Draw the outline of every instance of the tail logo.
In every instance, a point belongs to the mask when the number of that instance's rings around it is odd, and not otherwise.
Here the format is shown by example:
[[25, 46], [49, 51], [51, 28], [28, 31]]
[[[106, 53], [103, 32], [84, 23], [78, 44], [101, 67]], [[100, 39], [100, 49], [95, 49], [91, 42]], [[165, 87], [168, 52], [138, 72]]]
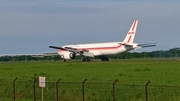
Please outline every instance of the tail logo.
[[129, 34], [134, 34], [134, 32], [130, 32], [127, 34], [131, 35]]
[[132, 30], [133, 31], [134, 31], [137, 21], [136, 19], [134, 22], [134, 24]]
[[123, 42], [126, 43], [133, 43], [136, 32], [138, 21], [139, 20], [134, 20], [134, 21], [130, 29], [129, 30], [129, 31], [126, 36]]

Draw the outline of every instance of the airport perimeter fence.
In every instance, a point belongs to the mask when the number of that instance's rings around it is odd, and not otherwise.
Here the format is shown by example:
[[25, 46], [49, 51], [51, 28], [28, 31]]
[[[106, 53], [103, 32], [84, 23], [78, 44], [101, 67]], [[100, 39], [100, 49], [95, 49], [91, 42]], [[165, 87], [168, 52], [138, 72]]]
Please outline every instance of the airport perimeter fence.
[[113, 83], [94, 83], [86, 82], [89, 80], [85, 79], [84, 81], [80, 82], [64, 82], [60, 79], [54, 82], [46, 82], [46, 87], [42, 89], [42, 88], [39, 87], [39, 83], [38, 78], [34, 80], [23, 81], [19, 80], [17, 78], [11, 81], [9, 80], [0, 80], [0, 101], [43, 101], [55, 101], [180, 101], [180, 86], [169, 86], [151, 85], [150, 81], [148, 81], [144, 84], [140, 85], [126, 84], [120, 84], [117, 79], [111, 82]]

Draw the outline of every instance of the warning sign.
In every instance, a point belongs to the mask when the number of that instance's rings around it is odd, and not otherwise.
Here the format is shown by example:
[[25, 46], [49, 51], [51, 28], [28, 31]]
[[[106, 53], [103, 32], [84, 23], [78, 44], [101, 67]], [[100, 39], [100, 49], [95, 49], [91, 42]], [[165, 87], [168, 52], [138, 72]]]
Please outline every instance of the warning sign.
[[45, 77], [41, 77], [40, 75], [39, 80], [39, 87], [45, 88]]

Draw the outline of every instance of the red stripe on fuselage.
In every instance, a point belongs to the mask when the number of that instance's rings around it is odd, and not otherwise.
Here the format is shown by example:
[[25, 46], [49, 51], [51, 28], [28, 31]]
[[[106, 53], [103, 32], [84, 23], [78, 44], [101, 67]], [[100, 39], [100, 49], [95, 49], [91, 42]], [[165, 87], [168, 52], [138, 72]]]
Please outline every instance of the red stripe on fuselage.
[[[114, 47], [102, 47], [90, 48], [77, 48], [77, 50], [81, 50], [80, 51], [84, 49], [85, 50], [90, 50], [88, 51], [93, 50], [104, 50], [117, 49], [121, 47], [121, 45]], [[58, 50], [58, 52], [65, 52], [65, 50]]]

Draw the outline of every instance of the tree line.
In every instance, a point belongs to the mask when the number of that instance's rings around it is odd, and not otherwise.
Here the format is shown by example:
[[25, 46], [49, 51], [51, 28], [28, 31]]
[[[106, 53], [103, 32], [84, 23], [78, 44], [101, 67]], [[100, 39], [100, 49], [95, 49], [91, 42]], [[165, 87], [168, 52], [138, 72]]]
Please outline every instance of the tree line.
[[129, 52], [121, 54], [115, 55], [116, 56], [111, 56], [111, 58], [120, 59], [131, 59], [135, 58], [133, 59], [140, 58], [176, 58], [180, 57], [180, 48], [171, 48], [173, 49], [165, 50], [166, 51], [162, 50], [155, 51], [149, 52]]
[[[147, 58], [179, 58], [180, 56], [180, 48], [171, 48], [173, 49], [165, 50], [166, 51], [162, 50], [155, 51], [149, 52], [128, 52], [120, 54], [110, 56], [111, 59], [132, 59]], [[61, 57], [59, 55], [47, 56], [36, 56], [38, 57], [31, 55], [21, 55], [19, 56], [2, 56], [0, 57], [0, 61], [35, 61], [50, 60], [57, 60], [55, 61], [61, 60]], [[77, 57], [74, 59], [79, 59], [82, 57]]]

